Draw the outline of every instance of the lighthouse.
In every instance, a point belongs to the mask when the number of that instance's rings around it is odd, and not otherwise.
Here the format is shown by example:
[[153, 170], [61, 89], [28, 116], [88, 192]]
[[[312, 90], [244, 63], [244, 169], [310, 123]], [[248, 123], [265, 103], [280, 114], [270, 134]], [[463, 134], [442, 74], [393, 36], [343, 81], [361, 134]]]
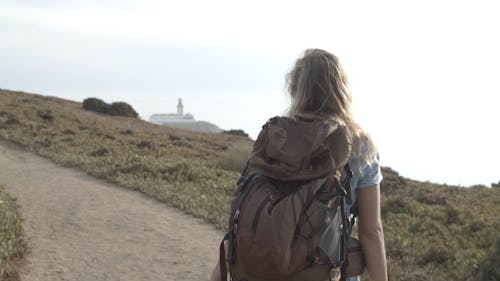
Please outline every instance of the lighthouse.
[[178, 116], [182, 116], [184, 115], [183, 112], [183, 107], [182, 100], [180, 97], [178, 100], [177, 110], [177, 114]]
[[184, 114], [184, 109], [182, 101], [182, 98], [179, 98], [178, 101], [177, 108], [177, 112], [175, 113], [167, 113], [163, 114], [163, 113], [151, 115], [150, 120], [150, 122], [161, 125], [176, 123], [181, 122], [185, 123], [186, 122], [196, 122], [193, 115], [189, 113]]

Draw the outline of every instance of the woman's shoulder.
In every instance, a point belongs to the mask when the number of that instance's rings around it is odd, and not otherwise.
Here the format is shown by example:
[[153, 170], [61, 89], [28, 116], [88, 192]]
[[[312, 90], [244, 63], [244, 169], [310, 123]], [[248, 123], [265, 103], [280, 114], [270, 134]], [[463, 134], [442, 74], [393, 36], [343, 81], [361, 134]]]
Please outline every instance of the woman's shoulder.
[[381, 171], [379, 154], [375, 146], [371, 140], [362, 142], [360, 147], [361, 153], [358, 155], [351, 155], [348, 163], [352, 171], [357, 182], [356, 186], [360, 188], [374, 185], [380, 183], [383, 177]]

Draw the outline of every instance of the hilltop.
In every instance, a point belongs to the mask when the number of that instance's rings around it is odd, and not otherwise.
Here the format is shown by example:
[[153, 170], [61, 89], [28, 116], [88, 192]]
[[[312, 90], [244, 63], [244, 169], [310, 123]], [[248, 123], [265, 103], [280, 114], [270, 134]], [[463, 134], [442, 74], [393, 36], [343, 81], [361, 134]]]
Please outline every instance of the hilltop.
[[[253, 143], [247, 138], [229, 134], [192, 132], [153, 124], [134, 118], [108, 116], [84, 110], [81, 103], [53, 97], [0, 90], [0, 138], [20, 144], [27, 150], [33, 151], [62, 165], [77, 167], [91, 175], [141, 192], [223, 228], [227, 222], [228, 204], [234, 190], [234, 184]], [[499, 251], [494, 247], [500, 232], [500, 188], [466, 188], [415, 181], [402, 176], [390, 168], [383, 167], [384, 179], [381, 185], [382, 197], [382, 210], [390, 273], [394, 280], [429, 280], [429, 275], [434, 280], [483, 280], [494, 261], [498, 259]]]
[[181, 122], [170, 121], [170, 122], [161, 125], [165, 126], [177, 128], [192, 131], [198, 132], [215, 133], [220, 133], [224, 131], [221, 129], [216, 125], [206, 121]]

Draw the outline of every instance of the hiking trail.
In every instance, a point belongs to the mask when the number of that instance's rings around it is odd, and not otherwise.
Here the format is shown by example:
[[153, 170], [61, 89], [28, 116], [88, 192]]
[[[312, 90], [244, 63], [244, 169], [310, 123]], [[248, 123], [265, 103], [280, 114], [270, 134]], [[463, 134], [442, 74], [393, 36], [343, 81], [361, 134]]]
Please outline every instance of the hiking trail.
[[176, 281], [183, 280], [196, 281], [207, 280], [218, 256], [218, 246], [223, 233], [211, 225], [139, 193], [98, 180], [76, 169], [61, 167], [46, 159], [4, 141], [0, 141], [0, 185], [4, 185], [8, 194], [17, 199], [17, 203], [21, 206], [21, 213], [28, 244], [31, 250], [27, 257], [26, 267], [21, 270], [21, 281], [96, 280], [159, 280]]

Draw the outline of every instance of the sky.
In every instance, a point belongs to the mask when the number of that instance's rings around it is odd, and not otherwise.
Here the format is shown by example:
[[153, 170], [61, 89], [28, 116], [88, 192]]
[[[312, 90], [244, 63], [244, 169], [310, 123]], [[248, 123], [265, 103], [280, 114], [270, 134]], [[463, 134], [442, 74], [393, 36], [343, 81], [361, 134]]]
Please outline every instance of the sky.
[[500, 182], [500, 137], [497, 110], [500, 104], [500, 87], [497, 76], [500, 71], [500, 18], [494, 1], [477, 0], [465, 1], [424, 0], [420, 1], [260, 1], [214, 0], [210, 1], [100, 0], [0, 0], [0, 88], [43, 94], [78, 101], [91, 97], [99, 97], [107, 102], [122, 101], [130, 103], [146, 121], [151, 114], [176, 112], [177, 98], [182, 98], [185, 112], [191, 112], [196, 119], [211, 122], [224, 129], [244, 129], [254, 140], [266, 119], [285, 113], [290, 101], [286, 95], [285, 76], [305, 48], [321, 48], [338, 55], [346, 71], [352, 88], [356, 119], [373, 138], [378, 148], [382, 165], [391, 167], [404, 176], [417, 180], [465, 186]]

